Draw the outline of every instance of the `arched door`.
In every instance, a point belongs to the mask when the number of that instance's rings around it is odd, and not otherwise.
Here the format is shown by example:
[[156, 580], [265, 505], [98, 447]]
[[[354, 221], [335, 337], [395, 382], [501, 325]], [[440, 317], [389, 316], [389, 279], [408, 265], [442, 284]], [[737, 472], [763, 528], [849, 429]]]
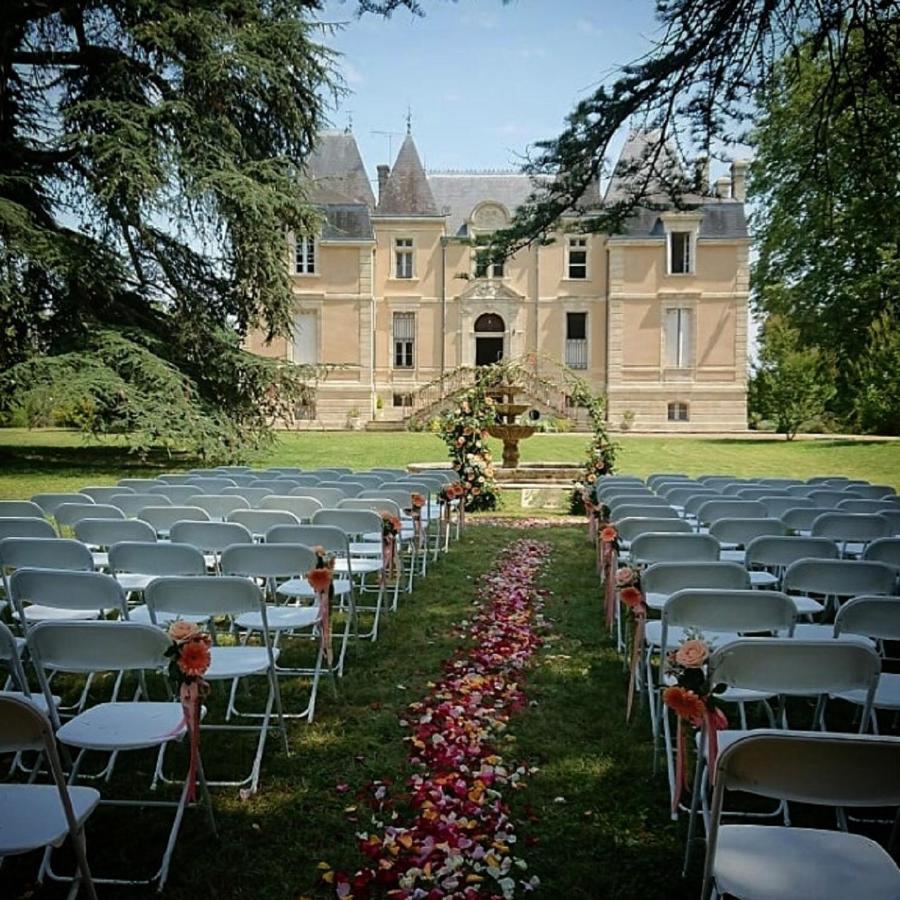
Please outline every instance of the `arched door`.
[[502, 317], [494, 313], [484, 313], [477, 318], [474, 324], [475, 340], [475, 366], [491, 365], [502, 360], [504, 355], [504, 343], [505, 323]]

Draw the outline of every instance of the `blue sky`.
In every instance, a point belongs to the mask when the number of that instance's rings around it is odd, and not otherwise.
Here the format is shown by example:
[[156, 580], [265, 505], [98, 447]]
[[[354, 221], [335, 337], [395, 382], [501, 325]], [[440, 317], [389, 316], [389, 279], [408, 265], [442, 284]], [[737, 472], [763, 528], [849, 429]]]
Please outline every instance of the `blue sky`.
[[[652, 0], [637, 0], [627, 3], [597, 0], [515, 0], [505, 5], [499, 0], [422, 0], [425, 17], [416, 17], [403, 10], [388, 19], [370, 15], [355, 18], [355, 0], [328, 0], [322, 20], [347, 24], [326, 42], [343, 55], [338, 64], [350, 92], [331, 115], [334, 127], [345, 127], [350, 116], [370, 177], [379, 163], [389, 163], [389, 148], [395, 155], [406, 126], [407, 107], [411, 108], [413, 133], [425, 165], [431, 169], [517, 168], [530, 143], [556, 136], [575, 101], [611, 75], [617, 67], [648, 51], [657, 32]], [[393, 136], [372, 132], [395, 132]]]

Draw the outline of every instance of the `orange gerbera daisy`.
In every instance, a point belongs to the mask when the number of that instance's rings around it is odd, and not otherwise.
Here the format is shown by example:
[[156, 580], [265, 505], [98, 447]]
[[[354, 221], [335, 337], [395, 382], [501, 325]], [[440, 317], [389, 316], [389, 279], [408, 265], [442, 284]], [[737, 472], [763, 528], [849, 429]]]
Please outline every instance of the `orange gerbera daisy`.
[[332, 580], [332, 574], [329, 568], [325, 567], [323, 568], [314, 568], [306, 573], [307, 581], [316, 593], [322, 593], [328, 590]]
[[425, 502], [425, 497], [420, 493], [415, 493], [415, 492], [411, 494], [411, 505], [413, 509], [418, 509], [424, 506]]
[[634, 586], [626, 586], [620, 590], [620, 598], [623, 603], [631, 609], [634, 610], [643, 604], [643, 596], [641, 590]]
[[211, 659], [210, 651], [205, 641], [199, 640], [190, 640], [181, 645], [177, 662], [178, 666], [185, 675], [191, 677], [201, 677], [209, 667]]
[[606, 525], [601, 532], [601, 540], [608, 543], [616, 540], [618, 536], [617, 529], [611, 525]]
[[663, 701], [668, 706], [681, 718], [696, 723], [702, 721], [706, 708], [704, 701], [694, 692], [679, 686], [673, 686], [666, 689], [663, 693]]

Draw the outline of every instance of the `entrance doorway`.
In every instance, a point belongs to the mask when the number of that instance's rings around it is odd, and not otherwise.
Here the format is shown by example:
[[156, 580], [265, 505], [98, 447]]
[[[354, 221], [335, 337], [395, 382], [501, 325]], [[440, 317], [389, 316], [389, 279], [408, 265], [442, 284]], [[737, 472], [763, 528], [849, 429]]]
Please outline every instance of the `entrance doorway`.
[[504, 355], [504, 341], [505, 323], [501, 316], [493, 313], [484, 313], [477, 318], [474, 324], [475, 340], [475, 366], [485, 366], [494, 364], [502, 360]]

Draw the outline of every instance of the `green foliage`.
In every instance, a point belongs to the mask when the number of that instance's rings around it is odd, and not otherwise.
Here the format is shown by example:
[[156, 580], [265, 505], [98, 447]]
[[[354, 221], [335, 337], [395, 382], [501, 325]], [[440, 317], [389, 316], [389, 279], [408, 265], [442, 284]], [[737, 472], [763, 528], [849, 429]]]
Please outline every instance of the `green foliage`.
[[772, 316], [765, 322], [758, 366], [750, 383], [749, 402], [755, 414], [775, 421], [777, 430], [791, 440], [805, 423], [822, 416], [835, 391], [833, 385], [834, 377], [827, 360], [817, 347], [804, 347], [798, 330], [781, 316]]
[[[332, 89], [331, 53], [315, 40], [316, 0], [197, 2], [107, 0], [103, 2], [19, 4], [0, 23], [0, 299], [0, 372], [29, 362], [45, 387], [70, 379], [61, 408], [49, 414], [59, 390], [42, 398], [38, 387], [23, 385], [21, 369], [10, 377], [22, 395], [12, 400], [20, 408], [76, 422], [92, 431], [137, 420], [139, 448], [148, 437], [206, 452], [218, 442], [227, 448], [260, 441], [284, 403], [290, 406], [302, 396], [300, 371], [284, 372], [239, 351], [240, 338], [255, 324], [271, 335], [289, 333], [293, 304], [285, 258], [285, 231], [315, 229], [318, 215], [304, 200], [302, 172]], [[93, 360], [99, 332], [127, 334], [129, 363], [105, 336], [102, 362]], [[140, 415], [132, 394], [159, 408]], [[285, 389], [283, 399], [271, 398], [275, 388]]]
[[[761, 314], [786, 316], [806, 346], [815, 346], [835, 361], [835, 390], [828, 409], [848, 421], [854, 413], [862, 420], [856, 400], [868, 393], [868, 383], [859, 379], [874, 377], [873, 396], [880, 394], [878, 366], [861, 369], [855, 364], [870, 348], [873, 322], [900, 314], [900, 182], [895, 176], [900, 167], [900, 110], [895, 96], [876, 80], [836, 95], [825, 122], [807, 114], [810, 107], [828, 89], [832, 70], [825, 61], [813, 59], [809, 48], [780, 66], [777, 79], [761, 97], [762, 113], [752, 138], [756, 154], [751, 168], [750, 191], [755, 203], [753, 231], [759, 253], [752, 272], [753, 301]], [[842, 64], [852, 78], [864, 80], [870, 50], [848, 34]], [[865, 414], [866, 428], [896, 429], [896, 418], [876, 413], [871, 406]], [[885, 33], [898, 36], [896, 21]]]
[[500, 499], [494, 476], [491, 450], [488, 445], [488, 428], [495, 420], [494, 400], [485, 395], [483, 385], [477, 385], [457, 398], [457, 404], [440, 417], [440, 436], [447, 445], [454, 469], [458, 474], [466, 491], [465, 502], [466, 509], [474, 511], [492, 510], [496, 508]]
[[585, 384], [579, 384], [572, 395], [573, 404], [587, 408], [594, 434], [587, 448], [581, 476], [575, 483], [570, 500], [570, 511], [574, 514], [581, 514], [585, 512], [585, 494], [589, 494], [591, 499], [596, 501], [596, 486], [601, 476], [614, 474], [618, 447], [610, 438], [606, 427], [605, 402], [601, 395], [593, 394]]
[[869, 326], [869, 340], [853, 369], [857, 386], [853, 399], [855, 416], [860, 428], [864, 431], [896, 435], [900, 434], [900, 325], [889, 313], [885, 312]]

